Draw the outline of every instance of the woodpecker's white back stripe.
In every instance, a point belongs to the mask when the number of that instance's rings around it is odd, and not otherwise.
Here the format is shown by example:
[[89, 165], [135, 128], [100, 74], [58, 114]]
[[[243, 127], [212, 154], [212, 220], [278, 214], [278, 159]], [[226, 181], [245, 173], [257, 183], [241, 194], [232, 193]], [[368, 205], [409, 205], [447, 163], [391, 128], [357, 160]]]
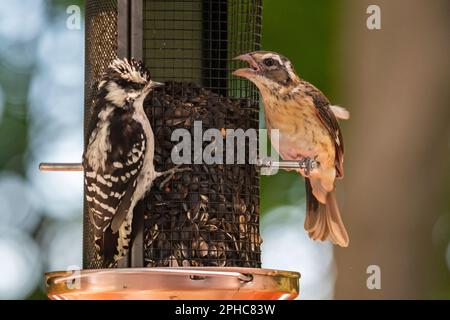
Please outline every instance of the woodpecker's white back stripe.
[[119, 162], [114, 162], [113, 165], [114, 167], [119, 168], [123, 168], [123, 164]]
[[96, 180], [102, 184], [103, 184], [109, 187], [112, 187], [112, 183], [108, 181], [105, 180], [101, 175], [97, 175], [97, 176]]
[[[85, 173], [86, 177], [91, 178], [96, 178], [96, 172], [91, 171], [90, 173], [89, 171]], [[87, 184], [87, 179], [86, 182]]]

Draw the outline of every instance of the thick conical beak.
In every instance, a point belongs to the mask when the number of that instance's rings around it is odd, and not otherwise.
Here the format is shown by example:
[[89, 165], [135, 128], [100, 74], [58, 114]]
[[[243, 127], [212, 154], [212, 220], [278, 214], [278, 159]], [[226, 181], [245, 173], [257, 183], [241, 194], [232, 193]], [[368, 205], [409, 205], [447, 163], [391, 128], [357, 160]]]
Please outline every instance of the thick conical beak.
[[244, 68], [238, 69], [233, 72], [233, 75], [247, 78], [252, 75], [253, 75], [258, 72], [262, 70], [261, 69], [259, 65], [249, 52], [246, 54], [240, 55], [234, 58], [233, 60], [238, 60], [246, 62], [249, 64], [249, 68]]

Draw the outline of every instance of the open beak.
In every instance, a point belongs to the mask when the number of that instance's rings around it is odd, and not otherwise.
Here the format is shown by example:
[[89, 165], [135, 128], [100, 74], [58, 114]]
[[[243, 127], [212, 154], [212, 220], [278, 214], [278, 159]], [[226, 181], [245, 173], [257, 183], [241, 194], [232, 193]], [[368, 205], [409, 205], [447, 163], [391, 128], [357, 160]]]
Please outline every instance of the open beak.
[[240, 60], [248, 63], [250, 67], [246, 68], [243, 68], [235, 70], [232, 74], [236, 76], [244, 77], [247, 78], [262, 70], [258, 64], [251, 54], [244, 54], [234, 58], [233, 60]]

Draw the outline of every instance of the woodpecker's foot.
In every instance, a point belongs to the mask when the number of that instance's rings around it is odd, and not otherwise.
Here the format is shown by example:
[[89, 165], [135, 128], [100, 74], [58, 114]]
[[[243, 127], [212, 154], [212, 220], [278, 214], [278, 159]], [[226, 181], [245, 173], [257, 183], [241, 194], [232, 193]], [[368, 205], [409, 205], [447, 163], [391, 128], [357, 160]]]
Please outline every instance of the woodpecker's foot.
[[317, 168], [319, 167], [319, 163], [316, 160], [309, 157], [305, 157], [301, 159], [299, 163], [300, 165], [300, 169], [303, 170], [303, 171], [305, 177], [309, 177], [312, 171]]
[[189, 168], [180, 168], [181, 165], [177, 165], [177, 166], [173, 168], [159, 173], [159, 176], [163, 176], [167, 175], [167, 177], [160, 183], [159, 188], [162, 190], [165, 185], [171, 180], [175, 173], [187, 171], [191, 171], [193, 169]]

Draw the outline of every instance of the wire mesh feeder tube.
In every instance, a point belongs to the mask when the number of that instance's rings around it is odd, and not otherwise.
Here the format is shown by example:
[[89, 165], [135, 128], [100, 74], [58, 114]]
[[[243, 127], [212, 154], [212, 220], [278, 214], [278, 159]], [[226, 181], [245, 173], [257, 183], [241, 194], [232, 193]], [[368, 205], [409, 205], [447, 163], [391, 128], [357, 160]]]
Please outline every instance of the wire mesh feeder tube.
[[[161, 191], [156, 184], [144, 201], [145, 205], [144, 252], [145, 266], [152, 267], [204, 266], [227, 267], [260, 267], [260, 255], [258, 177], [254, 165], [207, 165], [200, 162], [189, 166], [193, 170], [176, 174], [167, 186]], [[203, 130], [213, 128], [223, 130], [233, 128], [251, 128], [255, 122], [253, 118], [255, 112], [245, 99], [236, 99], [221, 96], [211, 91], [194, 85], [170, 82], [165, 88], [154, 91], [146, 102], [146, 109], [151, 118], [155, 134], [155, 163], [159, 171], [169, 169], [172, 165], [170, 155], [175, 143], [171, 141], [171, 135], [174, 129], [187, 129], [194, 137], [196, 129], [192, 126], [201, 122]], [[197, 156], [192, 143], [192, 157]]]

